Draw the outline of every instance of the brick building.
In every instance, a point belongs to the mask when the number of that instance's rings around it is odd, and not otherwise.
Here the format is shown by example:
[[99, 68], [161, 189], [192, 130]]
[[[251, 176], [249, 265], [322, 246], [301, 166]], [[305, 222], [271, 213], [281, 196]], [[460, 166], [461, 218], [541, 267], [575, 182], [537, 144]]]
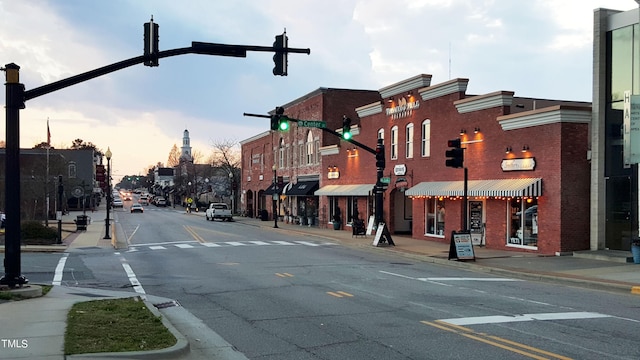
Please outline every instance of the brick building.
[[[321, 148], [339, 147], [340, 139], [317, 128], [309, 127], [300, 127], [292, 121], [287, 132], [268, 131], [245, 140], [241, 141], [241, 208], [248, 216], [259, 217], [264, 209], [273, 219], [273, 194], [276, 193], [277, 211], [283, 221], [291, 221], [305, 225], [316, 226], [327, 221], [328, 210], [320, 206], [319, 197], [313, 194], [319, 188], [322, 169], [326, 166], [321, 156]], [[317, 121], [325, 121], [329, 129], [341, 129], [343, 116], [348, 116], [357, 120], [356, 107], [380, 100], [378, 91], [320, 88], [282, 106], [285, 110], [284, 114], [293, 119]], [[269, 121], [265, 119], [265, 129]]]
[[[384, 176], [389, 184], [384, 194], [383, 218], [392, 233], [410, 233], [415, 238], [448, 243], [451, 232], [463, 229], [464, 170], [445, 166], [445, 153], [448, 148], [448, 140], [460, 138], [464, 149], [464, 166], [468, 171], [468, 207], [466, 228], [470, 230], [475, 243], [494, 248], [554, 254], [589, 248], [589, 192], [588, 129], [591, 113], [590, 103], [570, 102], [515, 97], [512, 91], [499, 91], [478, 96], [466, 94], [468, 79], [456, 79], [431, 86], [431, 75], [420, 75], [380, 89], [381, 100], [359, 107], [360, 128], [355, 140], [374, 148], [379, 137], [385, 144], [386, 166]], [[323, 163], [330, 164], [331, 170], [323, 176], [321, 189], [315, 194], [326, 195], [327, 199], [320, 198], [320, 205], [332, 204], [347, 211], [340, 211], [348, 223], [356, 208], [360, 218], [368, 219], [372, 212], [372, 198], [368, 193], [375, 182], [375, 156], [360, 150], [341, 147], [339, 152], [323, 157]]]
[[[468, 79], [456, 79], [432, 85], [430, 75], [422, 74], [382, 88], [378, 92], [326, 89], [320, 89], [285, 105], [285, 114], [295, 118], [311, 120], [327, 120], [328, 128], [340, 130], [343, 113], [353, 119], [352, 130], [354, 140], [374, 150], [379, 137], [385, 145], [386, 166], [382, 181], [388, 183], [383, 196], [383, 219], [392, 234], [404, 233], [419, 239], [448, 242], [450, 233], [465, 228], [471, 231], [474, 243], [492, 248], [536, 252], [542, 254], [558, 254], [589, 248], [589, 174], [588, 145], [591, 108], [589, 103], [515, 97], [512, 91], [500, 91], [479, 95], [466, 94]], [[375, 213], [373, 189], [377, 181], [375, 156], [368, 151], [318, 129], [293, 127], [289, 132], [266, 132], [242, 142], [243, 204], [251, 216], [257, 216], [260, 208], [272, 213], [271, 194], [277, 189], [277, 214], [290, 216], [281, 219], [326, 227], [337, 221], [340, 228], [351, 231], [354, 219], [364, 219], [368, 226]], [[444, 162], [449, 140], [458, 138], [464, 149], [464, 167], [468, 173], [467, 210], [463, 216], [464, 169], [447, 167]]]

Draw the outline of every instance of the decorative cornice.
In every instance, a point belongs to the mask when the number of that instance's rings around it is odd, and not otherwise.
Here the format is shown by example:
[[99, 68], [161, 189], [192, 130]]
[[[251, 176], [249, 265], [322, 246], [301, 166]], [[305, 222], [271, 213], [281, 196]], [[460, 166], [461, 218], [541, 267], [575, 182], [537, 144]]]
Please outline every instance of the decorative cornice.
[[380, 89], [379, 92], [381, 96], [384, 100], [395, 95], [404, 94], [411, 90], [429, 86], [431, 81], [432, 75], [425, 74], [421, 74], [416, 76], [385, 87]]
[[360, 118], [377, 114], [382, 112], [383, 110], [382, 105], [380, 101], [373, 103], [356, 108], [355, 110]]
[[321, 156], [330, 155], [334, 155], [339, 154], [339, 152], [340, 150], [338, 145], [327, 145], [329, 146], [320, 147], [319, 150]]
[[459, 113], [465, 113], [503, 106], [511, 106], [513, 99], [514, 92], [510, 91], [498, 91], [492, 93], [471, 97], [456, 101], [454, 103]]
[[443, 83], [419, 89], [418, 92], [423, 100], [428, 100], [447, 95], [460, 92], [466, 92], [467, 87], [469, 79], [462, 78], [458, 78]]
[[592, 108], [587, 106], [581, 107], [577, 106], [557, 105], [540, 109], [502, 116], [498, 117], [497, 120], [504, 131], [544, 125], [556, 123], [590, 123], [592, 116]]

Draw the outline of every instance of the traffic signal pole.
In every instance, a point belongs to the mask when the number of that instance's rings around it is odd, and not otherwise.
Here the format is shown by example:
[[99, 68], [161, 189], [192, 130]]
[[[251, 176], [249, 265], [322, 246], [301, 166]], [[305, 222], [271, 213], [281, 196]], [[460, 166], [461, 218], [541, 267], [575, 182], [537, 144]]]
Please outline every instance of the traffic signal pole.
[[24, 84], [19, 82], [19, 66], [13, 63], [7, 64], [0, 70], [5, 71], [6, 111], [5, 188], [6, 211], [5, 230], [5, 257], [4, 261], [5, 275], [0, 278], [0, 285], [8, 285], [11, 289], [28, 283], [28, 279], [21, 274], [21, 256], [20, 252], [21, 240], [20, 217], [20, 181], [19, 110], [24, 109], [26, 101], [85, 81], [142, 63], [149, 66], [158, 66], [158, 59], [174, 56], [189, 54], [199, 54], [221, 56], [246, 57], [247, 51], [274, 52], [285, 55], [289, 53], [301, 53], [310, 54], [310, 49], [289, 48], [285, 42], [284, 47], [274, 47], [194, 42], [189, 47], [158, 51], [157, 47], [158, 27], [152, 20], [149, 26], [145, 25], [145, 46], [144, 55], [128, 59], [26, 91]]

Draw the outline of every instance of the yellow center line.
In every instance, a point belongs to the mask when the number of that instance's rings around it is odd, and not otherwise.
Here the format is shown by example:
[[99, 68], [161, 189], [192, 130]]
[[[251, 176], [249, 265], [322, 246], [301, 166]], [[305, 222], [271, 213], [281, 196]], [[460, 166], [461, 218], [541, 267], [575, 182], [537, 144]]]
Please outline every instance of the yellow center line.
[[[421, 321], [421, 323], [447, 331], [478, 341], [506, 350], [517, 353], [530, 358], [541, 360], [549, 359], [537, 354], [540, 354], [561, 360], [572, 360], [570, 358], [520, 343], [495, 336], [476, 332], [469, 328], [448, 323], [437, 320], [435, 322]], [[503, 345], [507, 344], [512, 346]]]
[[204, 243], [207, 242], [194, 231], [190, 226], [184, 225], [183, 226], [188, 233], [197, 241], [200, 243]]
[[354, 295], [351, 294], [343, 291], [337, 291], [337, 293], [342, 295], [345, 296], [349, 297], [353, 297]]

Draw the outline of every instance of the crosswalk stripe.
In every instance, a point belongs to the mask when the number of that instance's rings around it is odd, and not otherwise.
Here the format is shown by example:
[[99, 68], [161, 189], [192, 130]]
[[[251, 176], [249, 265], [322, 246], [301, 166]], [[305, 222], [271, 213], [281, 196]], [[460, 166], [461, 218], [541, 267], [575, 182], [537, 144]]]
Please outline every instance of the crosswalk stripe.
[[246, 243], [238, 242], [225, 242], [225, 243], [230, 245], [233, 246], [244, 246], [248, 245]]
[[179, 248], [180, 248], [186, 249], [191, 248], [195, 247], [189, 244], [176, 244], [175, 246]]
[[284, 241], [272, 241], [273, 243], [281, 245], [295, 245], [295, 244], [290, 242]]
[[272, 244], [262, 241], [248, 241], [251, 243], [257, 245], [270, 245]]
[[149, 248], [153, 250], [163, 250], [167, 248], [163, 246], [162, 246], [150, 246]]
[[320, 244], [304, 241], [296, 241], [294, 242], [302, 245], [313, 246], [313, 247], [317, 246], [321, 246]]
[[206, 242], [201, 244], [207, 247], [220, 247], [221, 245], [217, 243], [214, 243]]

